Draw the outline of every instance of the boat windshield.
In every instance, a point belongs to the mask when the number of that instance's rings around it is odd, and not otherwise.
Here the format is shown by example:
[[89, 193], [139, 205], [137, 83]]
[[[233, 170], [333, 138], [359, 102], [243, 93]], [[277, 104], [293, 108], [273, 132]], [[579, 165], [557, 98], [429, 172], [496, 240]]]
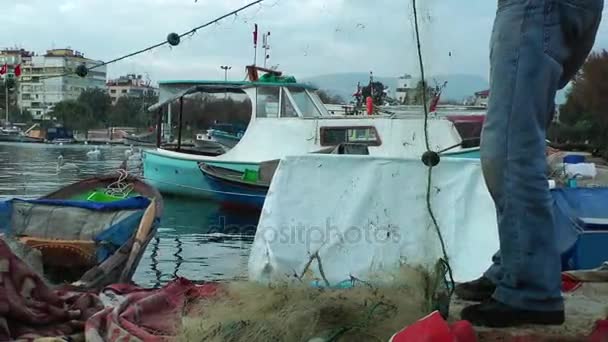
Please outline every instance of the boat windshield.
[[280, 88], [276, 87], [257, 87], [256, 90], [256, 116], [262, 118], [275, 118], [279, 116], [279, 96]]
[[283, 88], [281, 91], [281, 117], [286, 117], [297, 118], [298, 114], [287, 93]]
[[303, 117], [308, 118], [321, 116], [320, 112], [316, 105], [309, 95], [307, 91], [303, 88], [289, 87], [288, 90], [296, 105], [299, 109]]
[[316, 93], [312, 91], [308, 90], [307, 91], [307, 92], [312, 100], [314, 101], [317, 106], [318, 109], [320, 109], [322, 117], [323, 116], [330, 116], [330, 114], [327, 109], [325, 105]]

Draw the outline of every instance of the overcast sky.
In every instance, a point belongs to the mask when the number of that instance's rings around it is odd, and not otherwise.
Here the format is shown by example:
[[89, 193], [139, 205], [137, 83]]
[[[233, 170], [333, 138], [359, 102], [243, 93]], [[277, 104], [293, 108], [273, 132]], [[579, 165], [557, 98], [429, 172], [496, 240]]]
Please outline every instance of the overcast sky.
[[[109, 66], [107, 71], [111, 77], [126, 73], [147, 73], [155, 81], [162, 79], [218, 79], [224, 77], [219, 65], [231, 65], [230, 78], [244, 79], [244, 65], [251, 63], [253, 58], [252, 36], [253, 24], [258, 23], [261, 31], [271, 31], [271, 64], [278, 64], [280, 69], [297, 77], [305, 77], [331, 73], [372, 71], [380, 76], [397, 76], [404, 73], [417, 74], [416, 52], [414, 43], [411, 0], [267, 0], [262, 3], [197, 33], [174, 48], [164, 47]], [[171, 32], [181, 33], [248, 3], [247, 0], [122, 0], [0, 0], [0, 21], [3, 27], [0, 37], [0, 47], [20, 47], [40, 53], [50, 48], [71, 47], [94, 59], [107, 60], [163, 40]], [[419, 0], [423, 33], [423, 46], [428, 74], [463, 73], [488, 77], [488, 43], [496, 5], [496, 0]], [[595, 48], [608, 48], [608, 23], [603, 22]]]

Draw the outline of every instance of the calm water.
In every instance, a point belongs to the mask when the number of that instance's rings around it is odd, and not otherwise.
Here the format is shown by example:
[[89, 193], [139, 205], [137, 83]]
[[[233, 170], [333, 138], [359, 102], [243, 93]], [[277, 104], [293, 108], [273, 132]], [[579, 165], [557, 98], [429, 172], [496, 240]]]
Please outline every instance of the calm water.
[[[231, 278], [245, 274], [249, 251], [258, 217], [258, 213], [235, 212], [221, 207], [212, 202], [200, 200], [190, 200], [164, 197], [165, 210], [159, 231], [146, 250], [134, 277], [135, 282], [143, 286], [159, 286], [179, 275], [194, 280], [207, 280]], [[124, 159], [126, 146], [99, 146], [102, 156], [97, 160], [88, 160], [87, 153], [95, 146], [73, 145], [17, 144], [0, 142], [0, 198], [11, 197], [32, 198], [51, 192], [63, 186], [84, 178], [111, 173], [117, 169]], [[78, 171], [57, 171], [57, 159], [60, 154], [64, 156], [64, 162], [78, 165]]]

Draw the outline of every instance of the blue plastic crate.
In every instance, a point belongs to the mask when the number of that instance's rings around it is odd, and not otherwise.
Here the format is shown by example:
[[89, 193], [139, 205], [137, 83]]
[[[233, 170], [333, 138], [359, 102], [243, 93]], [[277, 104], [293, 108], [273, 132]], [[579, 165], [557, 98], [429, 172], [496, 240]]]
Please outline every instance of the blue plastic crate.
[[601, 266], [606, 261], [608, 261], [608, 230], [587, 230], [579, 234], [578, 240], [576, 243], [571, 261], [571, 265], [573, 269], [592, 269]]

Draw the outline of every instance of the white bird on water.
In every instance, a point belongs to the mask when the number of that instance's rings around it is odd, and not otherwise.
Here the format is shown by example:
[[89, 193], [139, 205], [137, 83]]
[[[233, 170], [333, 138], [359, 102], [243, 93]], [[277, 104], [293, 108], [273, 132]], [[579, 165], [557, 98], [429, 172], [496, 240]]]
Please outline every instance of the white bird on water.
[[95, 146], [95, 149], [87, 152], [87, 157], [90, 159], [97, 159], [100, 157], [101, 153], [98, 146]]
[[66, 163], [65, 164], [63, 155], [59, 155], [57, 159], [57, 164], [56, 168], [58, 173], [62, 171], [79, 171], [79, 167], [76, 164], [72, 163]]
[[124, 154], [127, 159], [131, 157], [132, 156], [134, 152], [133, 147], [133, 145], [130, 145], [129, 149], [125, 150]]

